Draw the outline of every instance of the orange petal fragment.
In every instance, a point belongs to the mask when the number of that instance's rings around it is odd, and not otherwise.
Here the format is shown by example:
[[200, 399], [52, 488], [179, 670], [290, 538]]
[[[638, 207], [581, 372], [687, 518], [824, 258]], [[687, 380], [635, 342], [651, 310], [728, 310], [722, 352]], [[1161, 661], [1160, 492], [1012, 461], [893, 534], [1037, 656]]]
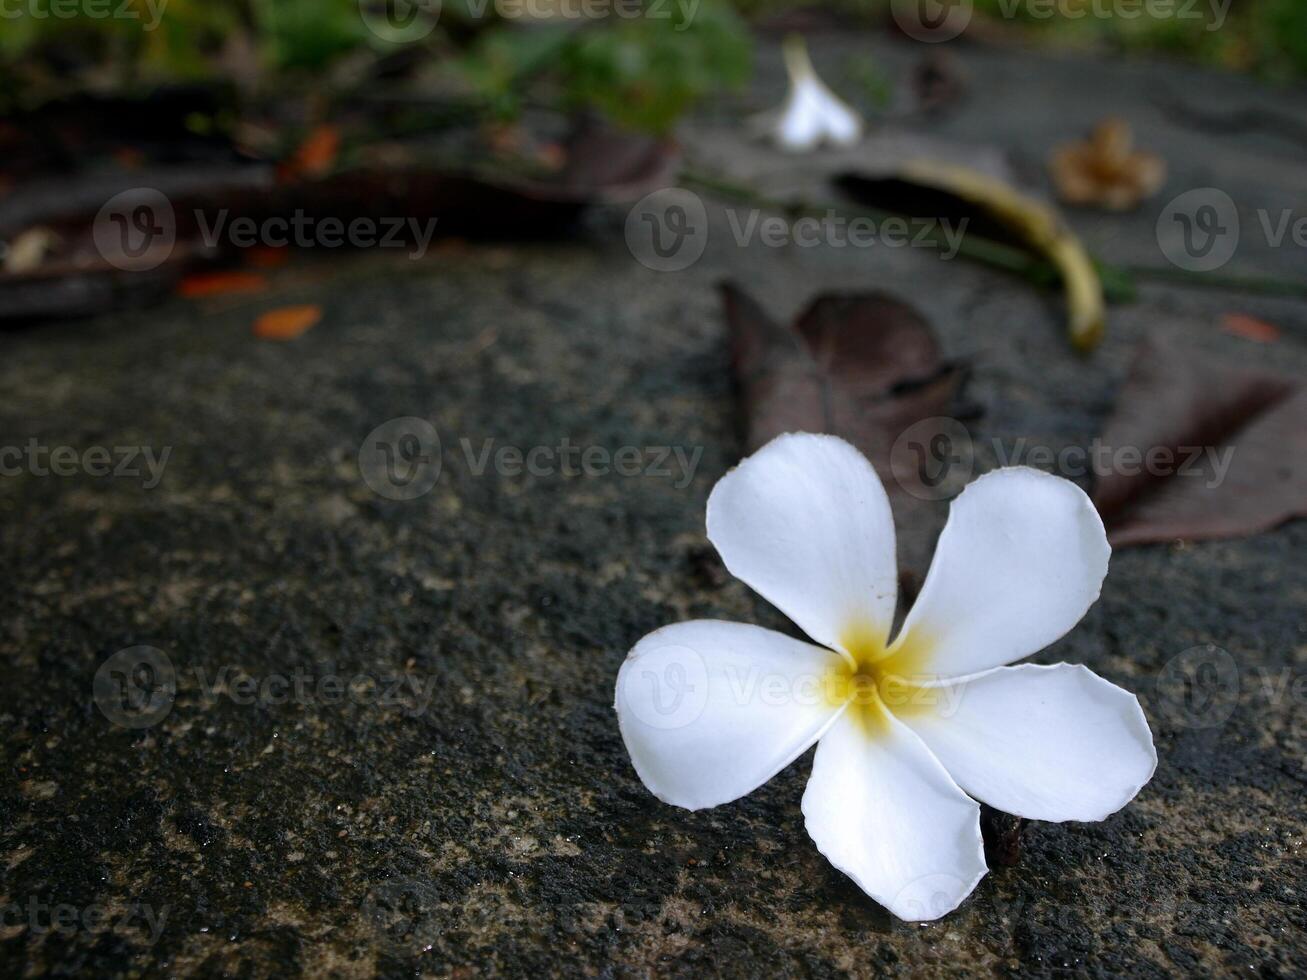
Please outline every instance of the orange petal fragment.
[[1224, 317], [1222, 323], [1222, 329], [1228, 333], [1261, 343], [1268, 343], [1277, 341], [1280, 336], [1280, 329], [1275, 325], [1245, 314], [1235, 313], [1227, 313]]
[[320, 306], [309, 304], [275, 309], [262, 314], [254, 323], [254, 334], [261, 339], [285, 341], [297, 338], [315, 325], [321, 319], [322, 311]]

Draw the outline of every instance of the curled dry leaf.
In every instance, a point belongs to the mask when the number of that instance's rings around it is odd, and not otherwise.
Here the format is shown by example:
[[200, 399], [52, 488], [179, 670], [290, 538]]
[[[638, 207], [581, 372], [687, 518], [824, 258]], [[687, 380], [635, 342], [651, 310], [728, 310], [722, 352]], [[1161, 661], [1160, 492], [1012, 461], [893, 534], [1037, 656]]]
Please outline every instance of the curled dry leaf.
[[1051, 206], [1022, 194], [1005, 181], [971, 168], [925, 159], [903, 161], [892, 173], [849, 172], [836, 177], [836, 185], [856, 200], [878, 208], [917, 217], [965, 219], [965, 232], [1012, 244], [1051, 265], [1061, 278], [1067, 309], [1069, 333], [1073, 344], [1082, 351], [1092, 350], [1101, 339], [1105, 326], [1103, 287], [1093, 263], [1081, 243]]
[[1147, 341], [1141, 344], [1099, 445], [1100, 459], [1113, 461], [1111, 466], [1101, 466], [1093, 496], [1114, 546], [1171, 541], [1243, 537], [1271, 529], [1286, 520], [1307, 515], [1307, 388], [1293, 379], [1275, 373], [1232, 366], [1224, 359]]
[[1064, 144], [1055, 149], [1050, 160], [1050, 170], [1059, 198], [1066, 203], [1081, 206], [1093, 206], [1115, 211], [1130, 210], [1157, 192], [1165, 181], [1166, 167], [1161, 157], [1154, 153], [1133, 150], [1132, 130], [1124, 120], [1112, 116], [1098, 123], [1087, 140]]

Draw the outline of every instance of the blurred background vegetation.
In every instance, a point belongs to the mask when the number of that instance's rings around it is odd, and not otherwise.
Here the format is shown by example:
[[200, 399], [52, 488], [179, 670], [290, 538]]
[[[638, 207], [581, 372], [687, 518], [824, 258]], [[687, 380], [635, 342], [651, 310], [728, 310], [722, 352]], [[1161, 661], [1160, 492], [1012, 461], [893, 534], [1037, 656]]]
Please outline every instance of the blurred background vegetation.
[[[34, 109], [46, 101], [77, 93], [132, 95], [166, 84], [217, 83], [251, 99], [317, 91], [325, 96], [380, 77], [419, 77], [476, 102], [485, 113], [510, 118], [534, 101], [562, 108], [591, 107], [630, 127], [663, 131], [698, 98], [745, 81], [750, 69], [751, 24], [790, 14], [805, 5], [786, 0], [645, 0], [661, 4], [668, 17], [578, 19], [558, 14], [564, 7], [594, 0], [530, 0], [531, 17], [496, 17], [507, 5], [485, 0], [444, 0], [428, 31], [416, 30], [412, 39], [379, 36], [360, 9], [379, 15], [384, 0], [22, 0], [2, 0], [0, 12], [0, 113]], [[1128, 12], [1159, 0], [1057, 0], [1049, 17], [1049, 0], [974, 0], [976, 12], [968, 31], [978, 36], [1008, 35], [1037, 43], [1134, 51], [1156, 51], [1273, 79], [1292, 80], [1307, 76], [1307, 0], [1232, 0], [1218, 30], [1209, 29], [1226, 0], [1170, 0], [1202, 16], [1162, 19]], [[828, 0], [819, 13], [893, 29], [888, 0]]]

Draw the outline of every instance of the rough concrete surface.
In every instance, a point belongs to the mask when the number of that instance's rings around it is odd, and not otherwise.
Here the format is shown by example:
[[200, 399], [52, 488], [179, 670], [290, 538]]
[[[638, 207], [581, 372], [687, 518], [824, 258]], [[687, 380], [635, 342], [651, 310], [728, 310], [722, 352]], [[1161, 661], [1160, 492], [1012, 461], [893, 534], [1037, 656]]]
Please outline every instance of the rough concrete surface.
[[[917, 304], [933, 322], [949, 355], [972, 359], [978, 465], [995, 465], [994, 443], [1085, 444], [1103, 425], [1135, 342], [1147, 332], [1302, 375], [1307, 359], [1307, 302], [1148, 285], [1137, 303], [1113, 308], [1102, 350], [1078, 359], [1062, 337], [1058, 300], [984, 268], [911, 249], [737, 248], [715, 205], [707, 253], [684, 273], [652, 273], [630, 258], [618, 210], [597, 212], [568, 243], [446, 247], [417, 262], [383, 256], [308, 258], [277, 274], [275, 302], [319, 302], [325, 319], [294, 343], [255, 342], [249, 324], [274, 298], [195, 301], [0, 335], [0, 445], [171, 447], [162, 478], [15, 475], [0, 479], [0, 652], [7, 666], [0, 696], [7, 778], [0, 789], [0, 974], [104, 976], [699, 975], [1303, 975], [1307, 970], [1303, 881], [1307, 522], [1243, 541], [1133, 548], [1115, 554], [1101, 599], [1070, 635], [1034, 659], [1081, 662], [1143, 697], [1161, 760], [1155, 778], [1129, 807], [1100, 824], [1028, 824], [1016, 866], [995, 868], [959, 910], [928, 926], [898, 923], [825, 861], [805, 834], [799, 807], [811, 754], [743, 801], [693, 815], [655, 801], [632, 772], [612, 712], [614, 677], [627, 650], [644, 632], [679, 619], [715, 617], [793, 628], [722, 568], [702, 533], [706, 494], [741, 451], [716, 281], [731, 275], [785, 317], [822, 289], [887, 288]], [[1303, 95], [1167, 64], [1083, 59], [960, 48], [971, 98], [928, 129], [938, 137], [997, 149], [1036, 181], [1044, 152], [1110, 110], [1125, 114], [1172, 166], [1167, 189], [1135, 216], [1071, 218], [1105, 258], [1163, 265], [1152, 227], [1166, 199], [1187, 188], [1218, 183], [1253, 215], [1306, 200], [1301, 146], [1267, 128], [1217, 136], [1150, 102], [1160, 84], [1213, 110], [1256, 104], [1304, 120]], [[701, 455], [687, 484], [674, 456], [667, 475], [511, 476], [474, 466], [483, 446], [559, 446], [674, 447]], [[432, 421], [443, 443], [443, 470], [431, 491], [411, 501], [387, 500], [359, 478], [358, 449], [376, 425], [405, 415]], [[176, 674], [177, 701], [156, 725], [114, 725], [92, 695], [95, 673], [115, 652], [141, 644], [163, 651]], [[1194, 707], [1164, 668], [1183, 651], [1209, 643], [1231, 654], [1238, 696]], [[842, 37], [813, 45], [819, 66], [870, 51], [894, 74], [921, 51], [905, 43]], [[1301, 273], [1304, 254], [1246, 238], [1229, 272]], [[1218, 330], [1226, 311], [1253, 314], [1282, 326], [1280, 342], [1261, 346]], [[284, 704], [240, 695], [239, 674], [308, 678]], [[335, 701], [314, 685], [325, 676], [371, 679], [371, 694]], [[764, 106], [781, 92], [776, 52], [767, 47], [753, 102]], [[709, 128], [729, 116], [727, 105], [694, 124]], [[54, 906], [77, 918], [50, 928]]]

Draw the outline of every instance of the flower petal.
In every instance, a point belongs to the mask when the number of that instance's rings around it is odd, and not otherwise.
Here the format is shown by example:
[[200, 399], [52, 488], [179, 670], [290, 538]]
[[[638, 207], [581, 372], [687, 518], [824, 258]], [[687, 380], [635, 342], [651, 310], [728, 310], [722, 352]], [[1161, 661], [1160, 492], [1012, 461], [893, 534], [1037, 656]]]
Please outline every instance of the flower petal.
[[832, 435], [784, 434], [768, 443], [719, 480], [710, 496], [707, 508], [707, 533], [729, 570], [778, 607], [816, 642], [839, 649], [851, 630], [876, 633], [882, 643], [892, 622], [897, 596], [894, 529], [887, 495], [871, 464], [851, 445]]
[[855, 145], [862, 137], [862, 122], [856, 112], [840, 99], [816, 75], [812, 79], [812, 98], [820, 109], [825, 136], [833, 145], [844, 147]]
[[1024, 466], [993, 471], [970, 483], [953, 502], [924, 585], [899, 634], [907, 645], [923, 650], [931, 671], [944, 677], [970, 674], [1013, 662], [1046, 647], [1074, 627], [1097, 597], [1107, 569], [1110, 550], [1101, 519], [1087, 496], [1072, 482]]
[[810, 93], [795, 90], [781, 109], [775, 132], [775, 141], [781, 148], [791, 152], [810, 152], [818, 146], [824, 134], [824, 120], [819, 106], [813, 104]]
[[784, 150], [802, 152], [813, 150], [824, 140], [838, 146], [851, 146], [862, 137], [862, 118], [822, 82], [812, 65], [802, 38], [795, 37], [786, 42], [783, 50], [790, 86], [786, 100], [772, 125], [775, 142]]
[[899, 712], [899, 718], [917, 733], [955, 780], [969, 795], [1011, 814], [1052, 822], [1101, 820], [1129, 802], [1150, 779], [1158, 762], [1148, 724], [1136, 697], [1080, 665], [1060, 664], [1052, 666], [1026, 665], [999, 668], [936, 686], [941, 695], [930, 709], [912, 708]]
[[671, 625], [648, 634], [635, 645], [618, 673], [616, 705], [621, 733], [638, 775], [652, 793], [665, 802], [694, 810], [730, 802], [760, 786], [810, 747], [843, 709], [828, 695], [828, 676], [845, 670], [840, 654], [753, 625], [703, 620]]
[[879, 709], [853, 705], [821, 739], [802, 804], [808, 832], [824, 855], [868, 894], [902, 920], [931, 921], [957, 907], [986, 872], [979, 821], [979, 806], [959, 789], [917, 736], [886, 711], [870, 727], [860, 712]]

